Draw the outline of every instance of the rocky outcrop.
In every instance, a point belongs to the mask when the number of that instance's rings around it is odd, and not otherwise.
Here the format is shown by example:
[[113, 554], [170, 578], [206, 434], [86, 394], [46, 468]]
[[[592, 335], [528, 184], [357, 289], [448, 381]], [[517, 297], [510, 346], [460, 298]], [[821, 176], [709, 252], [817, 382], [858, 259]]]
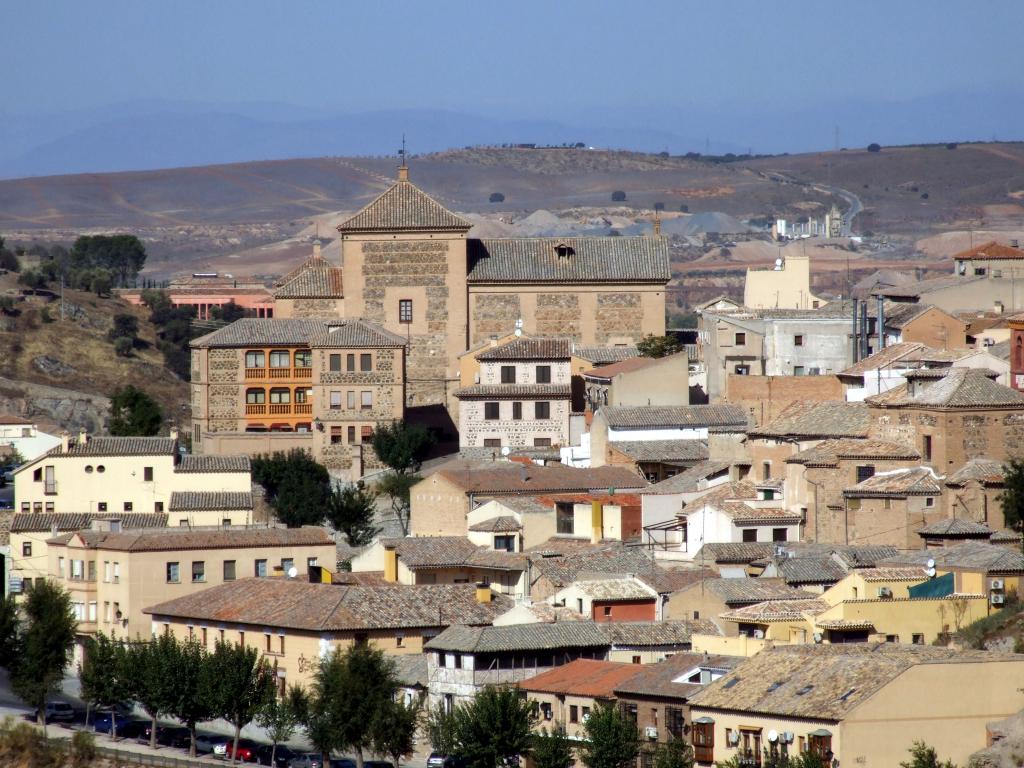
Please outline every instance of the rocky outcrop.
[[103, 431], [109, 413], [109, 398], [68, 389], [9, 379], [0, 377], [0, 411], [35, 421], [42, 427], [73, 432], [83, 429], [92, 433]]

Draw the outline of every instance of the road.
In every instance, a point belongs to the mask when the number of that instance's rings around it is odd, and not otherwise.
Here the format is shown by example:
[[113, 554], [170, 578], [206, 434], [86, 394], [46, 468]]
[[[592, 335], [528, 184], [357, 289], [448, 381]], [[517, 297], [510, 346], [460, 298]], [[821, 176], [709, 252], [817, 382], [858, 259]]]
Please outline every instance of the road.
[[812, 189], [821, 193], [835, 196], [844, 200], [848, 207], [843, 216], [843, 236], [847, 237], [851, 235], [853, 221], [859, 213], [863, 211], [862, 203], [857, 195], [845, 189], [815, 182], [804, 181], [789, 174], [779, 171], [758, 171], [759, 176], [777, 183], [796, 185]]

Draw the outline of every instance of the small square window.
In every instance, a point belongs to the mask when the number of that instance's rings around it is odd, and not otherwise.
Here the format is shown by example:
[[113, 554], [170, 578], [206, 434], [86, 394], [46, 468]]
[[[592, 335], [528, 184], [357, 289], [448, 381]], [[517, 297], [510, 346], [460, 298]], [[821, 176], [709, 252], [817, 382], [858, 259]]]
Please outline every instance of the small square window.
[[610, 606], [604, 606], [603, 609], [603, 616], [607, 617], [611, 617], [612, 613], [612, 607]]
[[506, 384], [511, 384], [516, 382], [516, 366], [508, 365], [506, 366], [501, 366], [500, 373], [501, 379], [501, 383]]
[[192, 582], [197, 583], [205, 582], [205, 561], [192, 561]]
[[162, 513], [164, 510], [164, 501], [155, 501], [154, 504], [154, 512], [158, 513]]
[[539, 401], [535, 403], [535, 419], [550, 419], [550, 403], [545, 401]]
[[794, 346], [801, 347], [804, 345], [804, 337], [801, 333], [794, 336]]
[[23, 542], [22, 549], [22, 557], [32, 557], [32, 542]]
[[487, 420], [495, 420], [499, 419], [499, 402], [485, 402], [484, 407], [484, 418]]
[[735, 332], [734, 344], [737, 346], [742, 346], [746, 344], [746, 337], [745, 332]]
[[123, 503], [123, 511], [128, 512], [134, 511], [133, 510], [133, 502], [129, 502], [127, 501]]
[[935, 498], [933, 497], [926, 497], [925, 500], [925, 507], [929, 508], [934, 507], [935, 503]]
[[106, 512], [107, 510], [107, 503], [105, 502], [98, 502], [97, 506], [97, 510], [100, 512]]
[[752, 528], [742, 529], [742, 542], [757, 542], [757, 530]]
[[536, 369], [536, 383], [551, 383], [551, 365], [538, 365]]

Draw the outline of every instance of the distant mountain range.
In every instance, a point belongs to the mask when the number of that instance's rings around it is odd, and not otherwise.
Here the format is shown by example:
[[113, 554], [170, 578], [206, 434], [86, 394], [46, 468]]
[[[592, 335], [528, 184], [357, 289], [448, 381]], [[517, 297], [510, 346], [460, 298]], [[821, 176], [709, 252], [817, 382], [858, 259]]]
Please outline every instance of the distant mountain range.
[[[135, 170], [328, 155], [357, 156], [395, 154], [405, 133], [414, 154], [472, 145], [512, 143], [559, 144], [581, 142], [593, 146], [655, 152], [768, 153], [807, 151], [831, 148], [837, 126], [841, 146], [860, 147], [875, 141], [885, 144], [1024, 138], [1024, 100], [1019, 93], [981, 92], [932, 96], [909, 101], [845, 101], [809, 106], [800, 104], [798, 93], [782, 95], [765, 103], [717, 106], [698, 105], [600, 106], [538, 118], [522, 119], [430, 109], [411, 109], [350, 113], [275, 103], [212, 104], [155, 100], [141, 100], [53, 114], [0, 113], [0, 178], [76, 173]], [[686, 100], [684, 82], [674, 98]]]

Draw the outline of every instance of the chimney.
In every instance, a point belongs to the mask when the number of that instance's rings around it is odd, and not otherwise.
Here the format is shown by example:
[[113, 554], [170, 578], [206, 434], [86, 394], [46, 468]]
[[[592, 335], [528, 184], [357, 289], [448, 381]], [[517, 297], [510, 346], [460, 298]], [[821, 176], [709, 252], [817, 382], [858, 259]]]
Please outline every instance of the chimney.
[[391, 583], [397, 583], [398, 567], [398, 555], [395, 546], [386, 546], [384, 550], [384, 581]]
[[475, 595], [477, 603], [486, 604], [492, 602], [493, 598], [492, 592], [489, 584], [485, 582], [477, 582], [475, 586]]
[[1015, 238], [1010, 240], [1011, 247], [1015, 248], [1019, 248], [1019, 240]]
[[313, 258], [317, 259], [321, 257], [321, 243], [319, 239], [315, 239], [313, 243]]
[[61, 452], [66, 454], [69, 450], [70, 446], [70, 434], [66, 430], [61, 433]]
[[84, 429], [80, 429], [78, 436], [78, 445], [81, 447], [85, 447], [88, 442], [88, 437], [87, 433]]
[[177, 442], [179, 438], [179, 432], [177, 426], [171, 426], [169, 430], [169, 436], [172, 441]]
[[868, 311], [868, 305], [866, 300], [861, 303], [861, 357], [865, 358], [869, 356], [869, 334]]
[[603, 537], [603, 506], [601, 502], [596, 500], [592, 502], [592, 527], [591, 544], [598, 544]]
[[404, 163], [404, 158], [403, 163], [398, 169], [398, 181], [403, 182], [408, 182], [409, 180], [408, 167]]

